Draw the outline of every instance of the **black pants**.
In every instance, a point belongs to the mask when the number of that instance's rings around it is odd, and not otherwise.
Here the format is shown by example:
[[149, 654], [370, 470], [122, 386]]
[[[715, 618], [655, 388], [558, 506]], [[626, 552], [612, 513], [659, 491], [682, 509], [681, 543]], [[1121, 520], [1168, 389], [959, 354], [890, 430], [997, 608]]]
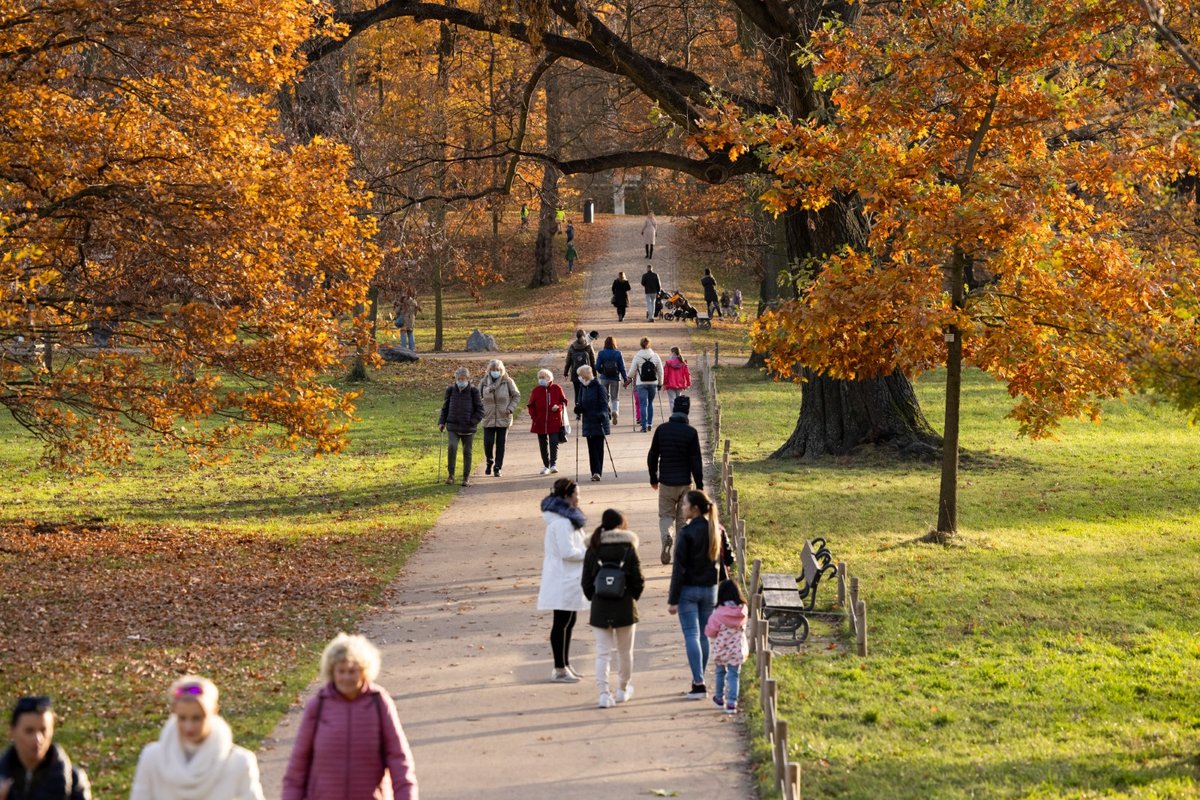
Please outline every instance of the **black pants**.
[[556, 465], [558, 449], [558, 433], [551, 434], [537, 434], [538, 440], [539, 448], [544, 467], [548, 467], [552, 465]]
[[603, 475], [604, 450], [604, 441], [605, 437], [601, 435], [586, 437], [588, 449], [590, 475]]
[[616, 308], [618, 316], [618, 321], [623, 321], [626, 313], [627, 305], [617, 305]]
[[649, 259], [653, 257], [654, 244], [645, 244], [646, 259]]
[[574, 389], [574, 393], [573, 408], [578, 406], [580, 402], [580, 395], [582, 391], [583, 385], [578, 377], [572, 377], [571, 381]]
[[487, 466], [493, 466], [496, 471], [500, 470], [503, 464], [508, 427], [484, 427], [484, 449]]
[[550, 635], [550, 640], [553, 654], [555, 669], [562, 669], [569, 665], [569, 652], [572, 633], [577, 617], [577, 611], [553, 610], [553, 623]]

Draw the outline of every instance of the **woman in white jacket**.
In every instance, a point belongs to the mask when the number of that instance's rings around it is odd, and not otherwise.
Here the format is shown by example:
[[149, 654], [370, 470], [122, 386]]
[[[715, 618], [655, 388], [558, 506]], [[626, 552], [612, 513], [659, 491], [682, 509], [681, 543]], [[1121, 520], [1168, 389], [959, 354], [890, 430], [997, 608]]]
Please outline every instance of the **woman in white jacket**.
[[231, 728], [218, 714], [218, 690], [210, 680], [196, 676], [187, 676], [176, 681], [169, 690], [170, 717], [164, 726], [159, 739], [144, 748], [137, 763], [130, 800], [263, 800], [256, 757], [252, 752], [233, 744]]
[[550, 637], [555, 666], [550, 679], [555, 682], [571, 683], [578, 682], [580, 677], [571, 667], [569, 662], [571, 638], [578, 612], [589, 607], [580, 583], [586, 550], [583, 530], [587, 521], [579, 506], [579, 492], [575, 481], [561, 477], [555, 483], [551, 494], [542, 501], [541, 508], [546, 525], [542, 577], [537, 606], [539, 610], [553, 610], [553, 621]]

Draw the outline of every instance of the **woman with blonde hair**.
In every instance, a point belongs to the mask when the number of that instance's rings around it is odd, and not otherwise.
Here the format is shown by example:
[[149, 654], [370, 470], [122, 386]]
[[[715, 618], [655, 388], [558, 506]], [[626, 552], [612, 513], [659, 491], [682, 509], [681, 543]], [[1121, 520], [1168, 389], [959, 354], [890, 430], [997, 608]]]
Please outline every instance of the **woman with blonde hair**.
[[503, 362], [499, 359], [491, 359], [478, 387], [483, 404], [484, 414], [482, 421], [484, 436], [484, 449], [486, 461], [485, 474], [500, 477], [504, 459], [507, 433], [513, 421], [513, 415], [519, 404], [521, 397], [518, 387], [507, 373]]
[[263, 800], [256, 757], [252, 752], [233, 744], [231, 728], [218, 713], [218, 689], [210, 680], [197, 676], [185, 676], [172, 683], [167, 696], [171, 714], [163, 728], [158, 740], [143, 749], [137, 765], [130, 800]]
[[380, 667], [380, 653], [364, 636], [341, 633], [330, 642], [322, 655], [320, 675], [325, 684], [306, 704], [283, 782], [283, 800], [418, 800], [418, 790], [412, 754], [390, 695], [375, 683]]
[[703, 632], [716, 605], [717, 584], [727, 576], [726, 568], [733, 561], [725, 533], [718, 523], [716, 506], [702, 490], [691, 490], [686, 493], [683, 504], [683, 513], [687, 523], [677, 534], [668, 599], [669, 614], [679, 616], [691, 678], [691, 686], [687, 693], [688, 699], [703, 699], [708, 695], [704, 679], [709, 657], [709, 642]]

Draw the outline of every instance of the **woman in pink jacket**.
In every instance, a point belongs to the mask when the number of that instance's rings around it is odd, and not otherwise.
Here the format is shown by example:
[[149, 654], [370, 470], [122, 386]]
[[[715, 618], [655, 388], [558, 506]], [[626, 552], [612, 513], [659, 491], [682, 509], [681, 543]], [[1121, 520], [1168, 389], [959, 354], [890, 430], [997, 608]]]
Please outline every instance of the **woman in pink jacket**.
[[395, 704], [389, 694], [375, 683], [380, 667], [380, 653], [365, 637], [341, 633], [324, 649], [320, 675], [326, 683], [306, 705], [283, 783], [283, 800], [419, 800], [412, 753], [400, 724]]

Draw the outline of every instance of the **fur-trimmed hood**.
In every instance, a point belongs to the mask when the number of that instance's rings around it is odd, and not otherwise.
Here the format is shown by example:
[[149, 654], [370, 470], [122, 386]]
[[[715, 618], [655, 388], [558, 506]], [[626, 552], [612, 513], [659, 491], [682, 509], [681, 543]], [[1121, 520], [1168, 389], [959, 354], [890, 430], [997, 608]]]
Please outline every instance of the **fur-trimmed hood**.
[[[636, 549], [639, 545], [639, 540], [637, 534], [627, 530], [621, 529], [616, 529], [612, 530], [603, 530], [599, 532], [600, 539], [597, 546], [611, 545], [622, 545], [631, 546]], [[596, 535], [594, 532], [588, 539], [587, 546], [592, 546]]]

